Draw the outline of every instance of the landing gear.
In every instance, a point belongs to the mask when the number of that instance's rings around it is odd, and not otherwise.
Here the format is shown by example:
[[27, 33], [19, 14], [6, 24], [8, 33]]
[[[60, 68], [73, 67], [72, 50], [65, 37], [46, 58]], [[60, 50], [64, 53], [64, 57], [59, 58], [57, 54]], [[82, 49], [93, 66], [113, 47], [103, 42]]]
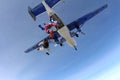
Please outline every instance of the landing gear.
[[76, 33], [75, 36], [78, 37], [80, 36]]
[[74, 48], [77, 52], [77, 47], [75, 46], [74, 47]]
[[81, 34], [85, 35], [85, 33], [81, 31]]
[[46, 53], [47, 55], [51, 55], [47, 52]]
[[63, 46], [62, 42], [61, 44], [60, 42], [60, 46]]
[[82, 30], [79, 28], [77, 28], [78, 32], [79, 32], [83, 35], [85, 35], [84, 31], [83, 33]]

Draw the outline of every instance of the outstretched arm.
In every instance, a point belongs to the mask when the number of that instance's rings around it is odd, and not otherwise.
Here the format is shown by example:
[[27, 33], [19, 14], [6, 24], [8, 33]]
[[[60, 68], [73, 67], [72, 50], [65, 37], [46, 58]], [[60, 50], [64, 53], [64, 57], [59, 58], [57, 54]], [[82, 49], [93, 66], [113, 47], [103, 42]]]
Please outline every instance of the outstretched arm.
[[40, 30], [45, 30], [45, 28], [40, 25], [37, 26], [40, 28], [42, 29]]

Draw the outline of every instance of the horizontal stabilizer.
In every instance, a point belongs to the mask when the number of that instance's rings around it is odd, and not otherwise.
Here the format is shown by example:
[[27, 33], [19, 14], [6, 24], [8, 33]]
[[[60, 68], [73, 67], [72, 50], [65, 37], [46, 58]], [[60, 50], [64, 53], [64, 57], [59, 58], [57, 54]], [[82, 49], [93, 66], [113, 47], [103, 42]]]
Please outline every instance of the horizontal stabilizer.
[[32, 11], [33, 10], [29, 7], [28, 6], [28, 11], [31, 16], [35, 22], [36, 18], [36, 17]]
[[[35, 7], [32, 9], [29, 7], [28, 6], [28, 11], [31, 16], [33, 19], [34, 20], [36, 20], [36, 16], [46, 11], [46, 10], [42, 3], [39, 4]], [[60, 1], [62, 0], [45, 0], [45, 1], [48, 5], [50, 8], [51, 8]]]
[[26, 53], [28, 53], [40, 47], [39, 43], [43, 42], [45, 39], [50, 40], [50, 36], [48, 36], [46, 37], [31, 47], [24, 51]]

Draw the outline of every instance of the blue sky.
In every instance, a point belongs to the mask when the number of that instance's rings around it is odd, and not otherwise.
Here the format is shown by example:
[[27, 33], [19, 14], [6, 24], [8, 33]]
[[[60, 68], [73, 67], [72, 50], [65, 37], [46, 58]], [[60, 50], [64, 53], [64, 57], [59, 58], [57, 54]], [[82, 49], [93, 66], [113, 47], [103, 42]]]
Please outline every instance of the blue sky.
[[71, 0], [65, 0], [65, 3], [61, 3], [57, 5], [54, 9], [66, 24], [67, 24], [89, 12], [94, 10], [107, 3], [108, 3], [109, 7], [105, 10], [90, 20], [84, 25], [82, 29], [86, 34], [85, 36], [81, 34], [79, 38], [75, 38], [77, 42], [78, 51], [76, 51], [70, 47], [66, 44], [62, 47], [51, 47], [51, 55], [49, 56], [46, 55], [45, 52], [39, 52], [36, 50], [32, 52], [29, 54], [25, 54], [24, 51], [26, 49], [33, 45], [46, 36], [46, 33], [42, 32], [37, 26], [39, 25], [37, 24], [42, 24], [49, 21], [48, 18], [47, 14], [45, 13], [37, 17], [37, 21], [35, 23], [29, 15], [27, 11], [27, 7], [29, 6], [33, 7], [40, 3], [43, 0], [27, 0], [23, 1], [17, 0], [1, 0], [0, 3], [0, 58], [0, 80], [120, 80], [120, 30], [120, 13], [119, 8], [120, 0], [75, 0], [77, 1]]

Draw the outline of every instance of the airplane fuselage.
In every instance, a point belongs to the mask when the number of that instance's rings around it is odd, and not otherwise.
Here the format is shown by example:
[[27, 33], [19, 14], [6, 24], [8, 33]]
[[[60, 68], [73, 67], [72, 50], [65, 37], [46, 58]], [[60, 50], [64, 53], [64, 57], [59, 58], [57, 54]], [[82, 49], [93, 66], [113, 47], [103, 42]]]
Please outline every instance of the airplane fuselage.
[[49, 17], [51, 18], [49, 19], [53, 19], [53, 20], [58, 22], [59, 23], [57, 27], [56, 27], [58, 32], [60, 35], [60, 36], [64, 38], [68, 44], [72, 47], [76, 47], [76, 42], [75, 41], [71, 36], [69, 31], [67, 27], [59, 17], [56, 13], [56, 12], [52, 10], [54, 9], [52, 9], [47, 5], [45, 1], [42, 2], [42, 3], [44, 6], [47, 12]]

